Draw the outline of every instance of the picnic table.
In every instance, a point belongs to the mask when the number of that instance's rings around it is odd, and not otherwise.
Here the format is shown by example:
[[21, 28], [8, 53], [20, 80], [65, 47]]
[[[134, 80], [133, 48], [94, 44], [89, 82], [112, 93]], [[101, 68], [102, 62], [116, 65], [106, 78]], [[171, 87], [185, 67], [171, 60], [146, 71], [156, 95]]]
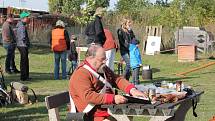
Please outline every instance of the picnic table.
[[[135, 103], [119, 104], [106, 105], [102, 105], [102, 108], [108, 108], [109, 113], [115, 117], [123, 115], [132, 116], [149, 116], [151, 117], [150, 121], [184, 121], [185, 119], [185, 117], [189, 109], [194, 106], [195, 108], [195, 102], [199, 102], [201, 94], [205, 93], [203, 92], [205, 91], [201, 91], [199, 92], [194, 93], [196, 94], [189, 95], [189, 96], [174, 103], [163, 103], [157, 102], [153, 104], [139, 104]], [[129, 118], [125, 119], [126, 118], [118, 120], [119, 121], [130, 121], [130, 119]]]

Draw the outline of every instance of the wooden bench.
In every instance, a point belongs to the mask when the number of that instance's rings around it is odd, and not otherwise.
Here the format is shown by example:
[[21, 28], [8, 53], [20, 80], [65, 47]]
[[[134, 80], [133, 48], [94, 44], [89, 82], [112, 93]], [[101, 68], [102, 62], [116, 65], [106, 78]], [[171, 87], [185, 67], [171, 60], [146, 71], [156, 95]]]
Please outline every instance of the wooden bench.
[[[45, 103], [48, 110], [49, 121], [60, 121], [59, 109], [57, 108], [63, 105], [66, 105], [70, 103], [70, 101], [69, 92], [67, 91], [65, 92], [64, 92], [54, 95], [50, 96], [46, 96], [45, 99]], [[85, 113], [68, 113], [67, 118], [67, 120], [80, 121], [86, 121], [86, 118]]]

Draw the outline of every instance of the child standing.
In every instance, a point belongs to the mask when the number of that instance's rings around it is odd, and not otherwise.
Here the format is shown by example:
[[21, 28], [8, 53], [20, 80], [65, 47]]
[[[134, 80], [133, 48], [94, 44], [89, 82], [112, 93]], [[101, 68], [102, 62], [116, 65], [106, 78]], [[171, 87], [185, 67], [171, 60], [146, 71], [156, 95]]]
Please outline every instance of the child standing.
[[136, 85], [140, 84], [139, 78], [140, 68], [142, 66], [142, 62], [140, 52], [138, 47], [139, 41], [135, 38], [134, 38], [130, 41], [129, 48], [130, 62], [132, 70], [132, 83]]
[[[74, 35], [71, 35], [70, 48], [68, 56], [68, 59], [71, 63], [71, 65], [68, 69], [67, 75], [68, 73], [68, 75], [72, 74], [77, 66], [78, 52], [77, 54], [75, 42], [77, 39]], [[72, 73], [71, 71], [72, 69]]]

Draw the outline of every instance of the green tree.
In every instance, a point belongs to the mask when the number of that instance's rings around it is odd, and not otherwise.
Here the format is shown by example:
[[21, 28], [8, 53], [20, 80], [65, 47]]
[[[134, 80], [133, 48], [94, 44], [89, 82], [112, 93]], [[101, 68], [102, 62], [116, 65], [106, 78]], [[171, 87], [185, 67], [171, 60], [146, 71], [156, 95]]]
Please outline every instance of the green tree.
[[125, 12], [130, 13], [136, 11], [134, 12], [138, 12], [143, 8], [149, 5], [149, 2], [146, 0], [132, 0], [134, 1], [130, 0], [119, 0], [116, 7], [118, 11], [123, 12]]
[[190, 23], [194, 23], [198, 25], [198, 26], [202, 26], [208, 23], [211, 19], [215, 17], [215, 0], [195, 0], [197, 1], [189, 0], [184, 0], [185, 6], [185, 11], [190, 20]]
[[69, 16], [77, 22], [81, 24], [85, 24], [92, 20], [93, 20], [94, 17], [89, 15], [90, 12], [91, 14], [93, 10], [94, 12], [96, 8], [99, 7], [105, 7], [109, 6], [109, 1], [111, 0], [49, 0], [49, 8], [51, 13], [56, 12], [56, 11], [63, 14], [64, 15]]
[[79, 12], [81, 8], [81, 6], [84, 2], [84, 0], [64, 0], [63, 3], [62, 9], [62, 13], [65, 15], [70, 16]]
[[49, 7], [49, 11], [52, 13], [56, 13], [57, 12], [61, 13], [63, 4], [63, 0], [48, 0]]

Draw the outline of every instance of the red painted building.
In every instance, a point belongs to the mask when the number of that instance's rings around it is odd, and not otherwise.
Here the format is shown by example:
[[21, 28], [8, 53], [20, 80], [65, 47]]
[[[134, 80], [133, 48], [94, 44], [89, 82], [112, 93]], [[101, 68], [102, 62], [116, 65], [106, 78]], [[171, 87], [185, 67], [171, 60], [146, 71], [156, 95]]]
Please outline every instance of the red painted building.
[[35, 31], [35, 29], [39, 29], [48, 27], [49, 26], [55, 25], [56, 21], [59, 19], [65, 20], [63, 21], [65, 22], [71, 25], [71, 24], [74, 25], [74, 22], [70, 22], [72, 21], [67, 17], [62, 16], [57, 14], [49, 14], [48, 12], [44, 11], [31, 10], [18, 8], [6, 7], [8, 8], [0, 8], [0, 27], [6, 19], [7, 14], [11, 14], [10, 13], [14, 14], [15, 20], [14, 24], [16, 24], [19, 19], [19, 15], [23, 10], [28, 11], [31, 13], [31, 18], [29, 26], [29, 28], [31, 32]]

